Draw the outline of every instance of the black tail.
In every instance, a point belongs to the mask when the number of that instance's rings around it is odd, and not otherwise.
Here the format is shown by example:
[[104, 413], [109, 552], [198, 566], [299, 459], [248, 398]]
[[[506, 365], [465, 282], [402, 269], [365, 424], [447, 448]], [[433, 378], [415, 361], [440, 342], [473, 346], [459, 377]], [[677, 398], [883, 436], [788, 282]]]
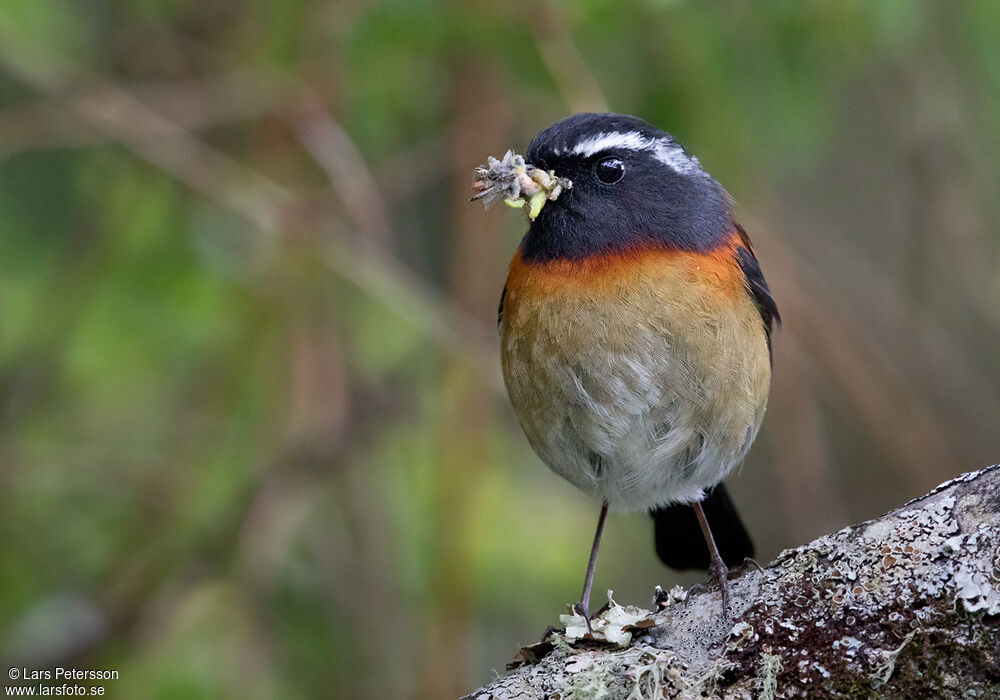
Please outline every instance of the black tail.
[[[669, 567], [676, 569], [709, 569], [709, 552], [693, 509], [689, 504], [677, 504], [649, 512], [654, 519], [656, 551], [662, 562]], [[720, 484], [709, 491], [702, 504], [708, 522], [721, 555], [728, 567], [736, 566], [755, 553], [753, 544], [724, 485]]]

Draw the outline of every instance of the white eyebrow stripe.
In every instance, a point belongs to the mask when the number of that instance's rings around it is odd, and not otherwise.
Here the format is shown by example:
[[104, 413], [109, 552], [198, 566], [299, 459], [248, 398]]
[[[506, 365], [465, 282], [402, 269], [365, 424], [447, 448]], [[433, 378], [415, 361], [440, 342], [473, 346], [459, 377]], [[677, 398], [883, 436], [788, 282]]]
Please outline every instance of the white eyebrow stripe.
[[688, 155], [680, 145], [675, 142], [662, 140], [655, 141], [653, 148], [655, 158], [680, 174], [704, 174], [704, 171], [696, 157]]
[[[649, 151], [659, 161], [680, 174], [697, 174], [704, 173], [697, 158], [688, 155], [679, 144], [669, 139], [663, 138], [658, 139], [646, 137], [636, 131], [627, 132], [602, 132], [581, 141], [568, 149], [569, 153], [585, 157], [589, 157], [601, 152], [617, 148], [634, 151]], [[554, 154], [561, 155], [563, 149], [557, 149]]]
[[602, 132], [581, 141], [574, 145], [570, 150], [572, 154], [588, 157], [600, 152], [614, 148], [619, 148], [636, 151], [650, 150], [653, 144], [652, 140], [643, 136], [638, 132], [632, 131], [623, 133], [615, 132]]

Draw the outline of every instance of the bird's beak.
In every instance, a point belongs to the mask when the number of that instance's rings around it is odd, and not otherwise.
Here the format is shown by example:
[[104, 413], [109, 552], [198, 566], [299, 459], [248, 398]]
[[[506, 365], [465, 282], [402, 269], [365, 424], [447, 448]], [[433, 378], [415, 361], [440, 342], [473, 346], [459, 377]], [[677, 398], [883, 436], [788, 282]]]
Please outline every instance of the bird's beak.
[[509, 150], [502, 161], [490, 156], [487, 165], [478, 167], [475, 171], [476, 179], [472, 187], [477, 191], [472, 200], [482, 199], [487, 209], [498, 199], [502, 197], [507, 205], [518, 209], [526, 207], [529, 219], [533, 221], [540, 213], [546, 202], [556, 200], [564, 191], [573, 187], [570, 180], [556, 176], [553, 171], [545, 171], [525, 162], [523, 157]]

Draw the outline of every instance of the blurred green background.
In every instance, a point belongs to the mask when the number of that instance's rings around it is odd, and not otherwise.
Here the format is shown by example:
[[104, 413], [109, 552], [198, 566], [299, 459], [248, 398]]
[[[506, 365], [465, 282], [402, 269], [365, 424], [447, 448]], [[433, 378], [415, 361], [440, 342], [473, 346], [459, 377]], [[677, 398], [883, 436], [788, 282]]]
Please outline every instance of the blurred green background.
[[[5, 0], [0, 7], [0, 656], [8, 665], [116, 668], [122, 678], [106, 684], [111, 698], [450, 698], [484, 683], [578, 596], [598, 507], [542, 467], [517, 427], [500, 382], [494, 314], [508, 261], [526, 225], [521, 215], [469, 205], [471, 168], [574, 111], [610, 109], [639, 115], [675, 133], [736, 198], [786, 323], [774, 338], [774, 383], [765, 428], [731, 489], [759, 543], [760, 561], [830, 530], [880, 514], [961, 471], [999, 461], [1000, 393], [1000, 2], [619, 1]], [[594, 588], [628, 603], [647, 604], [654, 586], [696, 581], [657, 564], [648, 517], [612, 515]]]

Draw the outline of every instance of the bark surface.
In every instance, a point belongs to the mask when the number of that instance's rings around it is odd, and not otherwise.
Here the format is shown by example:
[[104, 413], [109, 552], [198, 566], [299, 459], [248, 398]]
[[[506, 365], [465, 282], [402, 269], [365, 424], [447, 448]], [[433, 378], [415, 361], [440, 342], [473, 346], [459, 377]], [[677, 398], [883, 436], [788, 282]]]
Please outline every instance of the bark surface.
[[695, 698], [903, 697], [1000, 698], [1000, 465], [956, 478], [880, 518], [846, 528], [779, 555], [764, 571], [750, 569], [731, 581], [731, 619], [722, 620], [718, 588], [690, 595], [675, 588], [661, 612], [614, 605], [596, 621], [591, 636], [580, 618], [565, 616], [566, 631], [518, 652], [509, 674], [465, 697], [470, 700], [529, 700]]

